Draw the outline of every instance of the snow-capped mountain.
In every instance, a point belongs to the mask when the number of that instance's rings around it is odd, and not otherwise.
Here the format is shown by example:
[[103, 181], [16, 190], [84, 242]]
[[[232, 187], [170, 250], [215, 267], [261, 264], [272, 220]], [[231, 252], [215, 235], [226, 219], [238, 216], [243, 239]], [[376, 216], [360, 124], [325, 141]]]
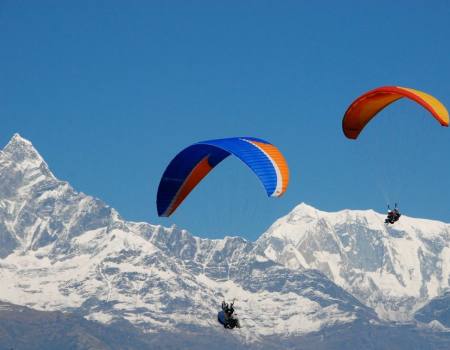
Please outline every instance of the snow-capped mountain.
[[393, 320], [406, 320], [411, 319], [415, 311], [433, 298], [440, 295], [449, 289], [450, 275], [450, 225], [445, 223], [402, 216], [401, 220], [394, 225], [388, 226], [384, 224], [385, 216], [372, 210], [362, 211], [345, 210], [333, 213], [320, 211], [303, 203], [286, 216], [276, 221], [273, 225], [257, 242], [259, 248], [258, 252], [270, 259], [292, 269], [318, 269], [339, 285], [370, 307], [374, 308], [380, 317]]
[[236, 237], [227, 237], [221, 240], [201, 239], [175, 227], [166, 228], [145, 223], [136, 223], [123, 221], [116, 211], [99, 200], [75, 191], [69, 184], [56, 178], [29, 141], [16, 134], [0, 154], [0, 240], [2, 244], [0, 267], [1, 286], [0, 297], [5, 301], [42, 310], [79, 311], [89, 319], [108, 322], [125, 319], [149, 333], [164, 330], [191, 330], [197, 327], [217, 327], [216, 316], [220, 301], [225, 297], [239, 300], [238, 312], [245, 327], [239, 334], [242, 338], [250, 340], [278, 334], [300, 334], [319, 330], [327, 325], [351, 322], [357, 319], [376, 320], [374, 313], [318, 271], [297, 271], [289, 269], [256, 253], [255, 244]]
[[29, 141], [22, 138], [16, 133], [0, 154], [0, 224], [1, 236], [0, 257], [7, 256], [16, 249], [24, 251], [47, 247], [52, 243], [58, 243], [53, 247], [53, 253], [69, 247], [60, 245], [69, 242], [71, 238], [87, 231], [114, 224], [117, 213], [100, 201], [84, 194], [75, 192], [67, 182], [60, 181], [53, 176], [45, 162]]
[[[392, 229], [383, 225], [383, 216], [372, 211], [345, 211], [337, 213], [325, 213], [303, 204], [278, 221], [256, 242], [250, 242], [238, 237], [226, 237], [220, 240], [202, 239], [176, 227], [166, 227], [123, 220], [115, 210], [99, 200], [74, 190], [68, 183], [57, 179], [31, 143], [16, 134], [0, 154], [0, 300], [45, 311], [70, 311], [88, 319], [108, 324], [128, 322], [147, 335], [178, 334], [164, 340], [165, 344], [207, 334], [212, 338], [222, 337], [224, 344], [264, 344], [264, 348], [296, 348], [299, 341], [306, 350], [309, 344], [323, 343], [324, 331], [344, 334], [347, 340], [356, 329], [364, 329], [365, 337], [372, 337], [375, 332], [398, 332], [379, 319], [413, 320], [413, 312], [448, 289], [450, 271], [449, 224], [403, 217]], [[237, 310], [244, 328], [226, 335], [215, 319], [222, 298], [237, 299]]]

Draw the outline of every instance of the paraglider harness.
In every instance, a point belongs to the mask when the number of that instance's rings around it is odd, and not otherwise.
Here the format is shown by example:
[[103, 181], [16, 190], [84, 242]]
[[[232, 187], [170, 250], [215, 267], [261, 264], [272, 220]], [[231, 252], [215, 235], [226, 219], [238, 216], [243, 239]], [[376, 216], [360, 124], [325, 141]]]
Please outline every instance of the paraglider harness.
[[388, 212], [387, 217], [385, 220], [385, 224], [393, 224], [398, 221], [401, 216], [401, 214], [398, 209], [397, 207], [397, 203], [396, 203], [394, 208], [395, 209], [391, 210], [388, 204]]
[[223, 324], [225, 328], [231, 329], [236, 328], [234, 327], [240, 328], [240, 324], [238, 319], [233, 315], [235, 310], [234, 309], [233, 304], [234, 306], [234, 301], [229, 304], [224, 301], [222, 303], [222, 310], [224, 313], [224, 322]]

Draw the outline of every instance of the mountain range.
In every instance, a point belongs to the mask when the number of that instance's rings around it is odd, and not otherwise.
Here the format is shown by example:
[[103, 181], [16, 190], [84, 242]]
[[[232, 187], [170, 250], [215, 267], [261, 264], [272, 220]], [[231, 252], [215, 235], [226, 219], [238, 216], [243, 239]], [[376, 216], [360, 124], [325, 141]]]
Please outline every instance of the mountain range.
[[[272, 349], [450, 349], [449, 287], [450, 271], [450, 224], [404, 216], [394, 226], [385, 226], [383, 215], [371, 210], [324, 212], [302, 203], [276, 222], [254, 242], [238, 237], [227, 237], [218, 240], [199, 238], [180, 228], [125, 221], [117, 211], [98, 199], [79, 192], [53, 175], [45, 161], [29, 141], [16, 134], [0, 153], [0, 298], [0, 342], [8, 348], [27, 349], [47, 348], [102, 349], [182, 348], [203, 349], [239, 348]], [[217, 321], [217, 312], [223, 299], [234, 300], [243, 328], [231, 331], [223, 329]], [[43, 343], [33, 342], [32, 334], [52, 334], [51, 329], [57, 326], [64, 330], [59, 336], [42, 338]], [[76, 336], [61, 336], [76, 328]]]

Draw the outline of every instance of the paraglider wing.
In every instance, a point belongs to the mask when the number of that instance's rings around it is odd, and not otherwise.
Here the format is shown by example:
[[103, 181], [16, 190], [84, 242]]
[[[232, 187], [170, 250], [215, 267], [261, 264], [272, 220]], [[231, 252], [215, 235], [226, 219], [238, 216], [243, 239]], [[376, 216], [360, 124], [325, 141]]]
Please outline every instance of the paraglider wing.
[[258, 177], [262, 183], [268, 195], [276, 197], [281, 196], [285, 191], [288, 185], [289, 175], [287, 164], [282, 154], [275, 146], [264, 140], [250, 137], [241, 137], [239, 138], [232, 138], [204, 141], [191, 145], [182, 151], [170, 162], [163, 175], [160, 182], [157, 195], [157, 208], [159, 216], [170, 216], [196, 186], [214, 167], [231, 154], [243, 161]]
[[387, 86], [374, 89], [357, 98], [350, 106], [345, 113], [342, 124], [344, 135], [351, 139], [356, 139], [362, 130], [377, 113], [392, 103], [402, 98], [408, 98], [418, 103], [428, 110], [439, 123], [443, 126], [449, 126], [449, 115], [444, 105], [434, 97], [424, 92], [408, 88], [392, 86]]

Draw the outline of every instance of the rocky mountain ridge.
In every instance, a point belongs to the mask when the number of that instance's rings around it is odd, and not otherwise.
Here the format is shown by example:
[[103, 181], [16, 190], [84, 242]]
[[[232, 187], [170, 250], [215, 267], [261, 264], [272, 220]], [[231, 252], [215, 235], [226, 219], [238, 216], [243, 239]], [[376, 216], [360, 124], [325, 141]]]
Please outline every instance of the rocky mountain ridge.
[[[179, 334], [196, 336], [221, 330], [216, 320], [218, 304], [223, 298], [238, 300], [238, 312], [244, 328], [229, 335], [241, 345], [273, 344], [275, 349], [280, 339], [288, 340], [357, 324], [365, 329], [384, 326], [389, 319], [414, 321], [414, 311], [442, 293], [448, 288], [449, 267], [447, 263], [449, 229], [447, 224], [408, 218], [392, 229], [379, 224], [381, 215], [372, 211], [325, 213], [303, 204], [278, 221], [254, 243], [238, 237], [229, 237], [219, 240], [201, 239], [179, 228], [124, 221], [117, 212], [100, 200], [76, 191], [66, 182], [57, 179], [31, 143], [16, 134], [0, 154], [0, 276], [4, 282], [0, 286], [0, 300], [41, 310], [72, 312], [85, 318], [107, 324], [127, 322], [144, 334]], [[395, 283], [392, 291], [387, 288], [388, 283]], [[435, 271], [430, 267], [434, 264], [440, 267]]]

